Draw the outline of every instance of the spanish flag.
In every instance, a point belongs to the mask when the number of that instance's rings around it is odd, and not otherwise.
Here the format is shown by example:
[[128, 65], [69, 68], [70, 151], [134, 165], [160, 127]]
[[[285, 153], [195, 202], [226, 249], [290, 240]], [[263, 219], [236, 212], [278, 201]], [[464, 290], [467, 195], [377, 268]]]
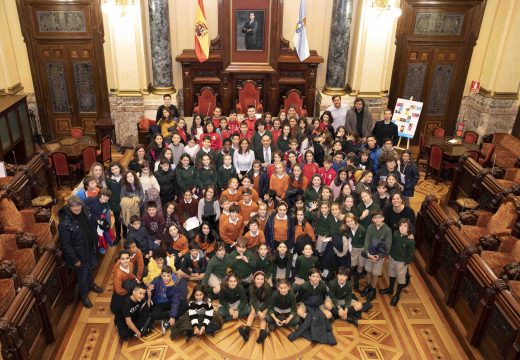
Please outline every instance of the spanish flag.
[[198, 0], [198, 4], [196, 9], [195, 26], [195, 51], [199, 62], [205, 62], [209, 57], [209, 42], [210, 44], [209, 35], [209, 31], [207, 25], [203, 3], [203, 0]]

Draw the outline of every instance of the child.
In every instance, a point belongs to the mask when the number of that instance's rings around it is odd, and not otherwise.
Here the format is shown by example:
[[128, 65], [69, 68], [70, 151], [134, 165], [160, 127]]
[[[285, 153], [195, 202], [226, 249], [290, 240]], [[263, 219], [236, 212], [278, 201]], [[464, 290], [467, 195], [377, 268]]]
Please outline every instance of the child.
[[223, 164], [223, 157], [226, 155], [231, 155], [232, 158], [235, 150], [232, 147], [232, 142], [230, 137], [223, 139], [223, 148], [219, 151], [217, 153], [217, 157], [215, 163], [217, 169], [221, 167]]
[[189, 300], [187, 317], [188, 315], [191, 326], [191, 329], [187, 331], [186, 339], [188, 340], [193, 336], [202, 337], [204, 334], [209, 335], [214, 335], [221, 327], [221, 320], [215, 313], [211, 300], [205, 295], [203, 287], [200, 285], [196, 285], [193, 290]]
[[172, 150], [168, 147], [169, 148], [166, 148], [161, 156], [155, 163], [154, 168], [154, 172], [155, 172], [159, 169], [160, 161], [162, 158], [167, 159], [171, 169], [174, 170], [176, 166], [175, 166], [173, 158], [173, 154]]
[[230, 178], [227, 185], [227, 189], [223, 191], [220, 197], [221, 199], [225, 197], [229, 200], [232, 205], [238, 205], [238, 204], [241, 199], [241, 195], [238, 189], [239, 187], [239, 182], [237, 178], [235, 177], [231, 177], [233, 178]]
[[119, 336], [122, 340], [128, 340], [134, 336], [140, 338], [148, 333], [150, 330], [149, 326], [151, 302], [151, 290], [147, 288], [144, 284], [137, 284], [132, 291], [122, 302], [121, 306], [116, 310], [115, 317], [115, 322]]
[[363, 250], [366, 234], [366, 229], [358, 223], [357, 217], [351, 213], [347, 213], [344, 220], [346, 225], [345, 232], [349, 240], [351, 247], [350, 253], [354, 282], [354, 290], [359, 292], [359, 281], [364, 268], [366, 259], [361, 254]]
[[318, 173], [321, 177], [324, 185], [328, 186], [332, 183], [336, 176], [336, 172], [332, 167], [333, 160], [332, 156], [328, 155], [329, 156], [326, 156], [323, 163], [324, 165], [323, 167], [319, 169]]
[[175, 172], [171, 168], [171, 164], [169, 160], [165, 158], [161, 158], [159, 162], [159, 170], [155, 171], [155, 176], [159, 185], [160, 189], [160, 196], [161, 202], [163, 206], [167, 203], [175, 199], [175, 186], [176, 188], [175, 179], [176, 181]]
[[134, 274], [139, 281], [142, 281], [143, 274], [145, 267], [144, 262], [143, 255], [141, 251], [137, 246], [135, 242], [127, 239], [124, 245], [125, 249], [129, 251], [130, 255], [130, 260], [133, 265]]
[[130, 219], [130, 225], [128, 229], [127, 241], [134, 241], [139, 249], [140, 249], [146, 261], [152, 256], [152, 251], [160, 247], [160, 240], [150, 236], [147, 230], [142, 224], [139, 215], [133, 215]]
[[313, 151], [309, 150], [307, 150], [304, 155], [303, 174], [307, 179], [312, 179], [314, 175], [318, 173], [319, 169], [319, 167], [317, 163], [316, 163], [314, 159], [314, 155]]
[[370, 151], [367, 149], [361, 149], [359, 153], [359, 157], [357, 161], [357, 168], [370, 171], [373, 169], [373, 163], [371, 158], [370, 157]]
[[230, 255], [226, 253], [224, 242], [218, 241], [215, 246], [215, 255], [209, 260], [204, 276], [202, 280], [202, 284], [209, 286], [210, 290], [214, 295], [218, 295], [221, 290], [221, 285], [222, 281], [226, 275], [227, 269], [230, 265], [231, 261]]
[[260, 160], [254, 160], [252, 165], [252, 169], [245, 176], [251, 181], [253, 189], [258, 193], [259, 197], [263, 199], [263, 198], [269, 187], [269, 182], [266, 171], [262, 167]]
[[257, 203], [259, 199], [259, 195], [257, 191], [254, 188], [254, 186], [251, 180], [248, 176], [244, 176], [242, 179], [242, 185], [238, 190], [241, 197], [242, 197], [242, 192], [246, 189], [250, 189], [252, 193], [251, 195], [253, 202]]
[[87, 197], [84, 201], [85, 206], [90, 210], [93, 217], [97, 222], [98, 240], [96, 244], [98, 251], [102, 254], [106, 253], [107, 247], [113, 245], [115, 237], [113, 232], [111, 229], [111, 222], [110, 209], [108, 203], [111, 196], [110, 189], [104, 188], [99, 191], [97, 196], [93, 197]]
[[178, 122], [177, 123], [177, 130], [176, 128], [177, 133], [180, 137], [181, 144], [183, 145], [183, 149], [187, 142], [187, 138], [188, 132], [186, 122], [184, 118], [179, 118]]
[[292, 255], [288, 251], [287, 245], [283, 241], [277, 245], [276, 250], [273, 257], [273, 275], [275, 280], [277, 281], [280, 279], [288, 279], [291, 277], [292, 267]]
[[199, 244], [199, 248], [205, 253], [208, 258], [210, 258], [214, 255], [215, 247], [216, 243], [219, 238], [217, 232], [212, 228], [208, 222], [203, 221], [200, 226], [198, 233], [195, 238], [195, 243]]
[[289, 139], [291, 134], [291, 129], [290, 125], [287, 124], [283, 124], [282, 128], [282, 132], [280, 136], [278, 138], [276, 144], [276, 149], [281, 151], [282, 153], [283, 154], [290, 149], [289, 143]]
[[[263, 202], [266, 204], [267, 208], [267, 212], [270, 214], [276, 209], [278, 205], [278, 201], [276, 199], [276, 193], [275, 191], [270, 189], [267, 192], [264, 196]], [[265, 232], [265, 228], [264, 226], [264, 230]]]
[[293, 189], [300, 190], [299, 193], [303, 194], [304, 190], [306, 190], [306, 189], [308, 185], [308, 180], [303, 174], [302, 166], [300, 164], [297, 164], [293, 165], [292, 170], [290, 176], [290, 187]]
[[122, 237], [126, 239], [127, 231], [127, 227], [122, 224], [120, 216], [121, 212], [120, 201], [120, 195], [123, 182], [122, 180], [123, 168], [121, 164], [116, 161], [114, 161], [109, 164], [109, 171], [106, 180], [106, 184], [112, 195], [109, 200], [108, 204], [113, 213], [114, 217], [114, 225], [116, 237], [114, 241], [114, 245], [118, 243]]
[[275, 150], [272, 155], [273, 161], [272, 163], [268, 165], [267, 170], [267, 175], [269, 181], [275, 171], [275, 164], [282, 162], [283, 157], [283, 153], [279, 150]]
[[291, 151], [295, 153], [297, 163], [301, 163], [303, 158], [301, 153], [298, 148], [299, 146], [298, 139], [296, 138], [290, 138], [289, 141], [289, 149], [285, 151], [284, 156], [284, 160], [286, 161], [288, 160], [288, 156]]
[[183, 227], [185, 223], [189, 218], [198, 216], [198, 200], [194, 196], [191, 190], [185, 190], [182, 198], [179, 202], [177, 209], [177, 215]]
[[233, 273], [240, 279], [241, 279], [241, 283], [245, 285], [251, 283], [253, 277], [252, 274], [256, 267], [256, 262], [252, 253], [248, 249], [247, 251], [246, 242], [242, 239], [237, 242], [234, 252], [233, 250], [230, 254], [231, 261], [230, 265]]
[[150, 284], [156, 277], [160, 276], [162, 268], [166, 265], [172, 267], [173, 271], [175, 271], [174, 263], [174, 259], [167, 260], [168, 258], [167, 254], [165, 250], [161, 248], [157, 248], [152, 251], [152, 256], [148, 264], [147, 269], [147, 274], [142, 281], [146, 284]]
[[239, 282], [237, 276], [231, 274], [222, 281], [222, 288], [219, 294], [219, 312], [225, 322], [242, 318], [248, 315], [250, 311], [247, 300], [246, 293], [243, 286]]
[[258, 213], [255, 217], [256, 221], [258, 222], [259, 228], [259, 229], [263, 231], [265, 237], [265, 229], [269, 214], [268, 213], [268, 206], [265, 202], [260, 202], [258, 206]]
[[165, 229], [166, 227], [167, 229], [170, 224], [174, 224], [178, 226], [180, 229], [181, 225], [181, 224], [176, 213], [176, 206], [175, 202], [170, 202], [166, 204], [165, 209], [165, 223], [166, 221]]
[[249, 231], [245, 234], [243, 238], [246, 243], [246, 246], [248, 250], [254, 253], [260, 244], [265, 244], [265, 236], [263, 231], [259, 229], [258, 220], [254, 216], [249, 222]]
[[365, 190], [371, 192], [372, 189], [371, 186], [373, 179], [373, 174], [370, 170], [366, 170], [364, 171], [363, 171], [358, 182], [355, 187], [355, 190], [358, 195], [360, 195], [361, 191]]
[[[204, 150], [205, 146], [204, 141], [208, 136], [210, 140], [210, 148], [214, 153], [214, 155], [222, 148], [222, 139], [220, 135], [215, 131], [216, 127], [211, 121], [208, 121], [204, 127], [204, 133], [202, 137], [202, 140], [200, 144]], [[212, 159], [215, 160], [216, 156], [213, 156]]]
[[98, 194], [100, 190], [100, 188], [98, 187], [96, 179], [92, 176], [87, 175], [82, 181], [83, 187], [76, 191], [74, 195], [78, 196], [81, 200], [84, 200], [89, 197], [97, 197]]
[[323, 185], [323, 181], [321, 176], [318, 174], [314, 174], [311, 179], [310, 185], [308, 186], [307, 187], [303, 195], [305, 201], [306, 207], [310, 207], [312, 203], [317, 202], [320, 193]]
[[242, 218], [239, 214], [240, 209], [238, 205], [231, 205], [229, 211], [229, 217], [224, 218], [219, 221], [219, 233], [222, 239], [226, 244], [226, 250], [230, 251], [237, 243], [238, 239], [242, 237], [244, 230], [244, 222]]
[[[324, 202], [318, 205], [318, 202], [314, 202], [307, 212], [305, 214], [305, 218], [310, 221], [312, 221], [315, 232], [317, 237], [316, 246], [316, 250], [321, 258], [325, 250], [327, 243], [331, 241], [331, 225], [330, 206], [328, 202]], [[319, 212], [314, 212], [314, 210], [318, 209], [319, 205]]]
[[153, 137], [153, 139], [150, 145], [149, 150], [148, 158], [151, 158], [153, 162], [157, 161], [161, 158], [164, 151], [166, 147], [163, 141], [163, 137], [160, 133], [156, 133]]
[[182, 258], [189, 250], [187, 237], [180, 233], [180, 229], [175, 224], [171, 224], [166, 230], [163, 239], [162, 245], [164, 249], [168, 252], [172, 253], [176, 256], [176, 260]]
[[341, 190], [344, 184], [347, 182], [348, 178], [348, 174], [346, 168], [342, 168], [337, 171], [337, 172], [336, 176], [334, 180], [331, 184], [330, 187], [332, 191], [333, 195], [333, 200], [335, 200], [340, 196]]
[[193, 120], [190, 132], [190, 136], [193, 140], [194, 142], [198, 143], [202, 134], [203, 134], [204, 130], [202, 116], [199, 114], [193, 114]]
[[271, 214], [267, 222], [265, 229], [266, 242], [269, 248], [273, 249], [278, 247], [278, 243], [285, 242], [291, 253], [294, 245], [294, 220], [287, 215], [288, 205], [283, 201], [278, 204], [277, 210]]
[[341, 185], [340, 193], [338, 197], [335, 200], [340, 203], [344, 203], [345, 199], [349, 196], [353, 196], [353, 192], [352, 188], [348, 182], [349, 180]]
[[[151, 189], [155, 189], [156, 191], [160, 191], [160, 186], [156, 178], [150, 168], [150, 163], [146, 160], [142, 162], [141, 167], [141, 171], [139, 175], [139, 179], [143, 188], [143, 190], [146, 196], [147, 191]], [[108, 178], [107, 180], [107, 185], [108, 183]]]
[[143, 216], [142, 222], [148, 233], [151, 236], [155, 239], [161, 239], [165, 229], [166, 223], [164, 217], [162, 213], [157, 211], [157, 206], [155, 202], [149, 201], [146, 205], [146, 212]]
[[270, 179], [270, 184], [269, 188], [276, 192], [276, 197], [277, 201], [282, 201], [285, 197], [285, 193], [289, 186], [290, 179], [286, 172], [284, 168], [283, 163], [280, 162], [275, 164], [275, 172]]
[[239, 131], [240, 121], [238, 121], [237, 116], [236, 110], [232, 109], [230, 112], [228, 122], [228, 126], [232, 134], [240, 132]]
[[356, 210], [359, 217], [359, 221], [361, 225], [366, 228], [372, 224], [372, 212], [380, 209], [378, 205], [372, 200], [372, 196], [370, 191], [366, 190], [362, 190], [360, 194], [361, 201], [358, 205]]
[[348, 268], [343, 266], [338, 269], [337, 278], [330, 281], [328, 285], [328, 293], [333, 306], [329, 310], [331, 311], [335, 318], [340, 318], [352, 324], [357, 327], [358, 326], [358, 322], [357, 318], [361, 317], [361, 312], [365, 312], [371, 309], [373, 305], [369, 302], [363, 303], [353, 299], [352, 292], [352, 288], [348, 274], [349, 273]]
[[396, 193], [401, 193], [404, 187], [400, 184], [396, 174], [392, 173], [390, 173], [387, 177], [386, 181], [387, 183], [387, 189], [389, 197], [391, 197]]
[[118, 261], [114, 265], [112, 270], [113, 276], [113, 291], [110, 305], [110, 309], [115, 315], [120, 307], [126, 295], [130, 292], [122, 286], [127, 281], [131, 282], [135, 281], [135, 276], [133, 272], [133, 265], [130, 259], [130, 254], [128, 250], [119, 250]]
[[267, 130], [267, 124], [265, 120], [261, 119], [255, 122], [255, 131], [252, 137], [251, 142], [251, 147], [252, 149], [256, 149], [257, 147], [261, 147], [262, 145], [261, 141], [263, 136], [268, 135], [272, 142], [272, 136], [271, 132]]
[[272, 257], [270, 253], [266, 244], [264, 243], [259, 243], [255, 258], [256, 263], [256, 267], [255, 271], [262, 271], [265, 275], [266, 282], [272, 287], [273, 283], [272, 280], [273, 270], [273, 266]]
[[361, 292], [361, 296], [366, 297], [367, 301], [370, 302], [376, 297], [377, 291], [376, 289], [379, 278], [382, 274], [382, 270], [385, 259], [387, 257], [392, 245], [392, 231], [384, 222], [384, 217], [381, 210], [374, 210], [372, 213], [372, 219], [373, 223], [368, 226], [365, 237], [364, 250], [361, 256], [365, 256], [367, 259], [365, 263], [365, 269], [367, 273], [367, 287]]
[[268, 313], [265, 320], [271, 325], [278, 327], [295, 327], [299, 324], [300, 320], [296, 312], [296, 299], [294, 294], [287, 279], [279, 279], [277, 285], [277, 290], [273, 293], [269, 302]]
[[267, 325], [266, 318], [268, 310], [268, 306], [271, 295], [271, 289], [266, 281], [264, 272], [258, 271], [253, 275], [253, 281], [249, 289], [250, 307], [250, 311], [246, 321], [246, 325], [239, 328], [238, 331], [244, 340], [248, 342], [251, 328], [256, 317], [259, 317], [259, 324], [260, 332], [256, 342], [258, 344], [262, 344], [266, 339], [268, 334], [266, 329]]
[[276, 148], [278, 138], [279, 138], [282, 132], [282, 122], [278, 119], [274, 119], [272, 123], [272, 127], [270, 129], [273, 139], [273, 144]]
[[332, 167], [336, 172], [337, 173], [338, 171], [346, 166], [346, 162], [344, 160], [345, 155], [344, 152], [340, 151], [338, 151], [334, 153], [333, 158], [333, 163]]
[[305, 209], [299, 209], [296, 211], [295, 222], [295, 233], [294, 237], [295, 241], [295, 254], [301, 255], [305, 246], [308, 244], [314, 246], [316, 240], [316, 236], [314, 230], [309, 222], [305, 218]]
[[208, 154], [204, 154], [200, 159], [197, 169], [196, 174], [196, 181], [195, 183], [199, 194], [203, 194], [204, 190], [207, 186], [215, 187], [217, 184], [217, 172], [214, 165], [212, 160]]
[[328, 299], [328, 292], [325, 284], [321, 279], [321, 272], [316, 268], [310, 268], [308, 275], [308, 280], [301, 287], [297, 295], [296, 300], [299, 304], [297, 309], [297, 313], [300, 318], [305, 319], [308, 313], [307, 307], [318, 309], [325, 315], [327, 319], [332, 319], [332, 313], [326, 308], [332, 308], [332, 303], [330, 299]]
[[224, 191], [228, 186], [229, 181], [237, 175], [236, 169], [232, 163], [232, 156], [229, 154], [223, 156], [223, 165], [218, 168], [217, 175], [217, 186], [220, 191]]
[[[415, 243], [413, 234], [410, 233], [411, 227], [410, 219], [403, 218], [398, 221], [398, 230], [393, 233], [393, 238], [389, 256], [389, 265], [388, 269], [389, 281], [389, 287], [379, 291], [380, 294], [393, 294], [390, 305], [395, 307], [399, 301], [402, 289], [406, 286], [406, 276], [408, 269], [408, 265], [413, 262], [415, 249]], [[398, 285], [396, 291], [393, 295], [394, 287], [397, 278]]]
[[388, 205], [390, 196], [389, 195], [387, 191], [387, 185], [386, 181], [382, 180], [380, 180], [377, 185], [377, 191], [373, 193], [372, 197], [374, 201], [381, 208], [379, 209], [384, 209], [387, 203]]
[[180, 262], [180, 269], [178, 273], [179, 276], [188, 280], [197, 282], [202, 280], [207, 267], [207, 262], [206, 257], [204, 253], [197, 242], [193, 242], [189, 244], [189, 252], [183, 256]]
[[318, 267], [318, 258], [315, 256], [313, 256], [313, 250], [312, 245], [308, 244], [303, 247], [303, 254], [297, 257], [294, 269], [295, 279], [292, 287], [295, 292], [298, 292], [300, 288], [305, 282], [305, 277], [309, 275], [309, 270], [312, 268]]
[[[215, 161], [216, 157], [216, 152], [212, 149], [211, 144], [212, 146], [212, 138], [208, 134], [204, 134], [203, 138], [202, 136], [201, 146], [200, 150], [197, 152], [196, 159], [196, 163], [199, 163], [201, 159], [204, 154], [209, 155], [212, 160]], [[215, 134], [218, 138], [218, 134], [215, 133]]]
[[187, 138], [187, 143], [185, 147], [184, 146], [184, 151], [189, 157], [191, 162], [195, 162], [196, 160], [196, 156], [200, 149], [200, 147], [198, 143], [196, 138], [192, 135], [188, 135]]
[[204, 198], [198, 202], [198, 217], [199, 223], [205, 222], [209, 223], [212, 229], [217, 229], [218, 223], [220, 216], [220, 206], [215, 196], [216, 191], [215, 186], [211, 185], [207, 185], [204, 191]]
[[240, 212], [239, 212], [244, 222], [245, 226], [247, 226], [251, 217], [256, 215], [258, 211], [258, 204], [252, 201], [252, 193], [251, 189], [247, 188], [242, 191], [242, 199], [239, 203]]

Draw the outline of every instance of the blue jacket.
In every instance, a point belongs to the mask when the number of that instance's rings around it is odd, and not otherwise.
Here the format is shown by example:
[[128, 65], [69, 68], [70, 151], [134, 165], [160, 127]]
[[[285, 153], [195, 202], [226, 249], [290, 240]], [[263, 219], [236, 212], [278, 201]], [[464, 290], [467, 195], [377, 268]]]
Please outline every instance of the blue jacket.
[[[277, 211], [274, 211], [269, 217], [266, 223], [265, 229], [264, 234], [265, 232], [266, 242], [270, 249], [274, 249], [274, 219], [277, 214]], [[287, 239], [286, 243], [289, 250], [292, 250], [294, 245], [294, 220], [288, 216], [288, 232]]]
[[[260, 171], [259, 188], [259, 198], [262, 199], [269, 189], [269, 182], [266, 171], [262, 170]], [[252, 169], [247, 172], [246, 176], [249, 177], [252, 183], [254, 182], [254, 172]]]
[[170, 318], [176, 318], [183, 314], [179, 314], [179, 311], [182, 307], [183, 301], [185, 304], [187, 309], [187, 283], [183, 278], [178, 278], [174, 275], [172, 275], [172, 280], [176, 283], [172, 286], [166, 287], [161, 277], [162, 276], [157, 276], [152, 282], [154, 289], [152, 293], [152, 300], [154, 304], [157, 304], [169, 302], [171, 303], [170, 313], [169, 314]]
[[378, 170], [379, 162], [380, 155], [381, 156], [382, 151], [376, 144], [375, 148], [371, 149], [369, 149], [370, 151], [370, 156], [369, 156], [372, 161], [373, 166], [373, 170], [372, 170], [374, 174], [377, 174]]
[[137, 230], [130, 226], [128, 228], [127, 240], [131, 240], [135, 241], [136, 245], [142, 252], [144, 257], [150, 251], [156, 249], [160, 246], [154, 242], [155, 239], [149, 235], [144, 225], [140, 225], [142, 226]]

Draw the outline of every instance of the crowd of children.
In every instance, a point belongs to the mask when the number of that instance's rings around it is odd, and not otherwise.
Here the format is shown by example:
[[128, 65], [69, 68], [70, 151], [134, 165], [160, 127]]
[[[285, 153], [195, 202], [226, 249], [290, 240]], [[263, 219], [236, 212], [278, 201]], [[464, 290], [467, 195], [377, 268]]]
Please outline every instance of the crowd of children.
[[[166, 109], [148, 147], [136, 146], [134, 158], [126, 170], [117, 162], [110, 163], [104, 174], [102, 165], [94, 164], [77, 195], [100, 200], [86, 202], [102, 220], [109, 220], [106, 209], [111, 209], [115, 219], [115, 235], [108, 243], [116, 243], [124, 237], [124, 246], [114, 267], [114, 292], [111, 306], [121, 338], [144, 336], [160, 319], [162, 331], [172, 328], [172, 337], [214, 334], [224, 322], [244, 318], [247, 322], [238, 330], [245, 341], [249, 341], [252, 324], [258, 319], [260, 332], [255, 341], [262, 343], [271, 331], [283, 326], [297, 329], [291, 339], [301, 336], [320, 323], [317, 318], [340, 319], [356, 325], [362, 311], [368, 311], [376, 294], [384, 263], [388, 262], [389, 286], [378, 293], [391, 295], [390, 304], [395, 306], [409, 280], [407, 266], [413, 261], [415, 245], [413, 238], [414, 215], [408, 204], [420, 175], [409, 151], [402, 152], [399, 158], [393, 147], [391, 138], [377, 139], [372, 134], [363, 138], [341, 125], [334, 131], [330, 112], [310, 122], [299, 118], [293, 106], [275, 117], [266, 112], [257, 120], [254, 107], [247, 108], [247, 118], [239, 119], [234, 111], [226, 118], [217, 106], [212, 117], [193, 116], [193, 125], [188, 129], [183, 119], [172, 118]], [[330, 335], [316, 341], [334, 343], [330, 327], [325, 327], [322, 333]], [[359, 281], [366, 274], [367, 286], [361, 290]], [[188, 299], [188, 282], [196, 283]], [[218, 310], [214, 310], [212, 300], [219, 300]], [[106, 244], [100, 241], [99, 246], [106, 250]], [[101, 229], [107, 229], [106, 224], [100, 222]]]

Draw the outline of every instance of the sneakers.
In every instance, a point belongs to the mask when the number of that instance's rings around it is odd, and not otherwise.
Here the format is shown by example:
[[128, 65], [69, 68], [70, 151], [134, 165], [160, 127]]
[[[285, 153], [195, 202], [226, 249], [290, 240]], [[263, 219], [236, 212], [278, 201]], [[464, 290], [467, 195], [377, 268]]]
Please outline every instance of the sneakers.
[[169, 324], [168, 320], [162, 320], [161, 325], [161, 332], [162, 334], [166, 334], [166, 331], [170, 328], [170, 324]]
[[266, 330], [262, 329], [260, 332], [259, 336], [256, 341], [257, 344], [262, 344], [265, 340], [266, 339], [268, 334]]

